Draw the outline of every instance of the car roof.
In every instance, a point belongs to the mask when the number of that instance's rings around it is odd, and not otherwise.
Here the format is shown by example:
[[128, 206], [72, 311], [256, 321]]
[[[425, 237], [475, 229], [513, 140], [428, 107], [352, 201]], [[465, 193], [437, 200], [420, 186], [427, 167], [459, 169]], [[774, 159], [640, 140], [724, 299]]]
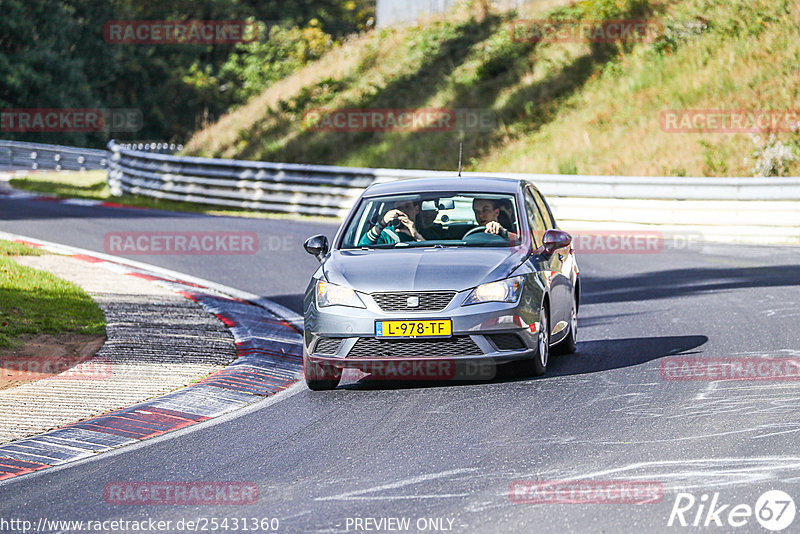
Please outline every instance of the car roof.
[[364, 197], [370, 197], [394, 194], [415, 193], [421, 193], [438, 191], [480, 192], [493, 193], [516, 193], [524, 182], [519, 179], [492, 177], [440, 177], [405, 179], [371, 185], [363, 194]]

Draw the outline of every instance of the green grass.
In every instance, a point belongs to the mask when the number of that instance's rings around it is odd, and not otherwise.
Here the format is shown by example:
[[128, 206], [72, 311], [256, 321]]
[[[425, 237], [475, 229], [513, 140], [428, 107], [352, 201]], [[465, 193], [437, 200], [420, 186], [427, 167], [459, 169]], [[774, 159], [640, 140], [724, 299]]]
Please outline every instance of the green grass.
[[[16, 245], [0, 241], [0, 250], [5, 251], [0, 257], [0, 347], [5, 348], [17, 346], [21, 336], [45, 333], [52, 334], [74, 333], [78, 334], [105, 335], [105, 318], [103, 313], [94, 301], [78, 286], [45, 272], [19, 265], [5, 253], [18, 249]], [[24, 253], [31, 251], [20, 250]]]
[[2, 240], [0, 240], [0, 257], [9, 256], [37, 256], [45, 254], [45, 252], [39, 248], [33, 247], [19, 243]]
[[68, 198], [106, 199], [111, 196], [106, 183], [106, 171], [97, 170], [95, 171], [58, 172], [55, 171], [32, 174], [24, 177], [14, 178], [9, 182], [12, 187], [38, 193], [47, 194]]
[[[524, 18], [603, 20], [648, 18], [661, 22], [666, 30], [652, 42], [607, 43], [515, 43], [509, 32], [510, 23], [522, 15], [497, 12], [481, 20], [454, 14], [414, 27], [373, 31], [334, 52], [344, 59], [335, 64], [325, 58], [262, 93], [249, 104], [196, 134], [186, 145], [187, 154], [284, 162], [452, 170], [456, 167], [459, 140], [464, 142], [466, 170], [523, 172], [639, 175], [749, 176], [754, 171], [757, 145], [747, 133], [672, 133], [661, 130], [660, 112], [671, 109], [752, 110], [793, 110], [800, 97], [800, 0], [586, 0], [526, 14]], [[303, 120], [304, 114], [318, 108], [476, 108], [493, 112], [497, 123], [484, 131], [353, 133], [314, 131]], [[784, 173], [800, 174], [800, 134], [782, 132], [778, 138], [798, 155]]]
[[99, 200], [150, 209], [195, 213], [208, 215], [279, 219], [297, 219], [315, 221], [330, 221], [330, 218], [315, 217], [298, 215], [269, 213], [244, 209], [232, 208], [221, 209], [204, 205], [167, 200], [127, 194], [118, 197], [112, 196], [106, 182], [107, 178], [106, 171], [56, 171], [33, 174], [25, 177], [15, 178], [9, 182], [13, 188], [64, 198], [75, 198]]

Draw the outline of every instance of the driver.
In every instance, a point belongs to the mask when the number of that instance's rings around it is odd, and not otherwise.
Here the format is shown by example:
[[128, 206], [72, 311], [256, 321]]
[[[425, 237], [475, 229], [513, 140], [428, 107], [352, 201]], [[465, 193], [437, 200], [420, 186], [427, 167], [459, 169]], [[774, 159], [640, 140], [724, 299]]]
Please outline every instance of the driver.
[[[361, 239], [357, 245], [362, 246], [368, 246], [378, 244], [393, 244], [410, 241], [421, 241], [425, 239], [416, 229], [414, 222], [421, 209], [421, 201], [415, 200], [398, 201], [393, 209], [388, 211], [375, 226], [368, 231]], [[395, 229], [388, 225], [395, 220], [399, 221], [399, 226]]]
[[473, 209], [478, 226], [485, 226], [485, 233], [495, 234], [513, 241], [517, 239], [517, 234], [509, 231], [501, 225], [498, 221], [500, 214], [500, 202], [492, 199], [476, 198], [473, 201]]

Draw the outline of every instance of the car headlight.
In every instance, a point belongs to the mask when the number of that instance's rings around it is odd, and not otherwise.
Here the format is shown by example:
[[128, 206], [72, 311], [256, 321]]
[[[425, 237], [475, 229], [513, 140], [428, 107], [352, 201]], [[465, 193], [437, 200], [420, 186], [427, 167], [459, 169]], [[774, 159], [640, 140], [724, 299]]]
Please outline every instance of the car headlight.
[[324, 307], [336, 305], [346, 306], [360, 308], [367, 308], [354, 290], [349, 288], [333, 284], [321, 280], [317, 282], [316, 289], [317, 303], [319, 307]]
[[501, 302], [512, 303], [517, 301], [522, 291], [525, 277], [522, 275], [503, 280], [484, 284], [478, 286], [473, 290], [465, 301], [463, 305], [469, 305], [487, 302]]

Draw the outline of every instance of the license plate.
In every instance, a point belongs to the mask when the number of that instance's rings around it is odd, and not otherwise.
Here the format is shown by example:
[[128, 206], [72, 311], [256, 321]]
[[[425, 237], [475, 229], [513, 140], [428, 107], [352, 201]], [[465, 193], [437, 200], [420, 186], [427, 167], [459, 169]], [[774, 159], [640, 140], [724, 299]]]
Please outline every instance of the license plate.
[[452, 334], [452, 324], [450, 319], [444, 320], [425, 320], [407, 321], [403, 320], [381, 321], [376, 321], [375, 325], [376, 337], [387, 338], [415, 338], [438, 337], [450, 337]]

